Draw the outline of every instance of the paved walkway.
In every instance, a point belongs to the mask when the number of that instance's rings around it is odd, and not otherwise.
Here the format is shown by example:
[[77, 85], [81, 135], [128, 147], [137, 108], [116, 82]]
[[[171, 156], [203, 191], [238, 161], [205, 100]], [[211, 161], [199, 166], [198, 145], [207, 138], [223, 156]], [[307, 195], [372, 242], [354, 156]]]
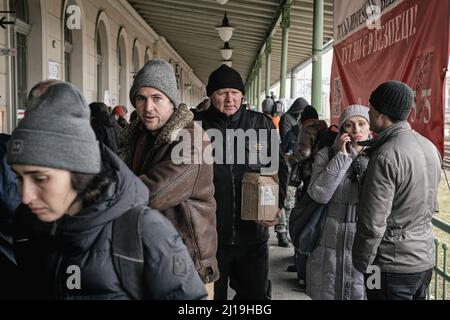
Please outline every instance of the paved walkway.
[[272, 300], [311, 300], [304, 292], [299, 291], [299, 288], [297, 280], [296, 273], [292, 272], [287, 272], [286, 269], [288, 265], [293, 264], [293, 247], [287, 248], [279, 247], [275, 232], [273, 232], [273, 228], [271, 228], [271, 236], [269, 242], [269, 257], [270, 261], [269, 276], [272, 282]]
[[[271, 227], [270, 229], [269, 252], [270, 267], [269, 265], [269, 278], [272, 283], [272, 300], [311, 300], [304, 292], [300, 291], [297, 280], [296, 273], [292, 272], [287, 272], [286, 269], [288, 265], [293, 264], [293, 247], [287, 248], [282, 248], [277, 245], [278, 241], [275, 233]], [[232, 299], [235, 293], [230, 287], [228, 293], [228, 299]]]

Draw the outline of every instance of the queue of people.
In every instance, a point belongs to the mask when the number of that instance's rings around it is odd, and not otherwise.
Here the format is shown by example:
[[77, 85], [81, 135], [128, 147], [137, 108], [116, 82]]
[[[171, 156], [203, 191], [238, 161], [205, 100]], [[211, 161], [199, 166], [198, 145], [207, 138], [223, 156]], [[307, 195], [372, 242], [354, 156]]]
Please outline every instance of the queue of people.
[[[241, 76], [235, 69], [223, 65], [211, 72], [206, 89], [208, 98], [194, 112], [181, 102], [173, 67], [162, 59], [149, 60], [136, 75], [129, 96], [136, 113], [128, 124], [126, 107], [116, 106], [110, 115], [105, 104], [88, 103], [76, 87], [61, 81], [43, 81], [31, 90], [26, 114], [8, 141], [2, 142], [2, 169], [0, 208], [7, 208], [7, 214], [0, 215], [0, 261], [11, 284], [0, 292], [0, 298], [91, 299], [227, 299], [231, 287], [237, 300], [271, 300], [271, 282], [269, 278], [269, 228], [276, 226], [280, 246], [290, 246], [288, 237], [289, 213], [305, 195], [327, 208], [317, 244], [309, 255], [300, 256], [296, 268], [305, 284], [307, 293], [312, 299], [351, 300], [376, 299], [423, 299], [431, 278], [434, 252], [431, 218], [437, 207], [437, 193], [442, 163], [438, 150], [431, 142], [413, 130], [406, 120], [413, 103], [413, 93], [407, 85], [398, 81], [386, 81], [372, 92], [369, 106], [351, 105], [342, 110], [336, 133], [332, 131], [305, 99], [299, 97], [284, 115], [270, 98], [263, 101], [264, 114], [247, 109], [244, 103], [245, 89]], [[241, 218], [242, 182], [246, 173], [257, 173], [274, 166], [272, 177], [279, 183], [278, 210], [275, 220], [248, 221]], [[229, 145], [228, 134], [258, 132], [255, 140], [246, 140], [244, 146]], [[380, 269], [381, 288], [366, 287], [372, 265]], [[271, 154], [270, 163], [251, 162], [253, 152]], [[225, 138], [219, 144], [212, 132]], [[128, 243], [124, 242], [128, 234], [134, 235]], [[15, 174], [18, 184], [11, 183]]]

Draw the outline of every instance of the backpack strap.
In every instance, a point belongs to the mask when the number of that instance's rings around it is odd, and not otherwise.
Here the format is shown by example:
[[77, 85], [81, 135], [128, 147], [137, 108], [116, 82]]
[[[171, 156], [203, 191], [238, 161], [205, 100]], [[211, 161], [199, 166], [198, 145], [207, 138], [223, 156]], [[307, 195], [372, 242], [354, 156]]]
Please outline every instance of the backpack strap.
[[142, 239], [142, 221], [146, 207], [137, 207], [129, 210], [113, 221], [112, 232], [112, 257], [115, 270], [121, 282], [122, 288], [134, 299], [139, 300], [143, 299], [144, 295], [143, 277], [144, 271], [144, 259]]

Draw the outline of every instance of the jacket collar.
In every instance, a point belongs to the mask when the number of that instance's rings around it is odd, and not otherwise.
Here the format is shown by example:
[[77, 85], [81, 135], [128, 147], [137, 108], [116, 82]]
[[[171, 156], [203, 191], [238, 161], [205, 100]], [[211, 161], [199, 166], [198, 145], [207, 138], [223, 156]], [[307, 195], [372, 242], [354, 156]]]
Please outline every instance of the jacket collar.
[[216, 108], [212, 105], [211, 106], [208, 110], [209, 116], [211, 116], [213, 118], [218, 118], [224, 120], [233, 121], [231, 122], [237, 121], [239, 120], [243, 112], [244, 109], [245, 111], [245, 108], [242, 104], [241, 106], [236, 113], [230, 116], [226, 115], [226, 114], [221, 112]]
[[77, 252], [83, 252], [90, 249], [106, 225], [126, 212], [133, 207], [144, 206], [148, 204], [149, 191], [142, 181], [132, 173], [130, 169], [110, 150], [101, 144], [101, 149], [103, 165], [110, 168], [106, 174], [110, 175], [113, 180], [106, 191], [97, 202], [88, 207], [84, 208], [77, 214], [72, 216], [66, 215], [54, 222], [50, 223], [46, 223], [39, 220], [25, 207], [31, 220], [29, 220], [34, 233], [38, 236], [49, 237], [59, 248], [63, 248], [64, 252], [74, 251]]
[[162, 127], [155, 140], [154, 149], [156, 149], [164, 144], [169, 144], [176, 140], [177, 135], [176, 133], [180, 130], [184, 128], [193, 121], [194, 116], [192, 112], [188, 108], [185, 104], [180, 104], [178, 108], [176, 108], [166, 124]]
[[313, 119], [309, 119], [303, 122], [302, 125], [304, 127], [312, 125], [315, 125], [319, 120], [320, 119], [311, 118]]
[[379, 134], [374, 139], [363, 142], [361, 145], [370, 146], [372, 151], [376, 150], [378, 148], [390, 139], [391, 137], [396, 136], [405, 132], [410, 131], [412, 130], [410, 124], [406, 121], [401, 121], [396, 123], [390, 127], [384, 130]]
[[[160, 131], [157, 136], [153, 147], [155, 149], [164, 144], [172, 142], [173, 140], [172, 133], [185, 127], [193, 120], [193, 115], [186, 105], [180, 103], [179, 107], [174, 110], [174, 112], [167, 122]], [[137, 119], [132, 122], [121, 132], [119, 140], [119, 154], [122, 159], [127, 165], [131, 165], [134, 153], [134, 147], [139, 137], [147, 131], [143, 128], [139, 119]]]

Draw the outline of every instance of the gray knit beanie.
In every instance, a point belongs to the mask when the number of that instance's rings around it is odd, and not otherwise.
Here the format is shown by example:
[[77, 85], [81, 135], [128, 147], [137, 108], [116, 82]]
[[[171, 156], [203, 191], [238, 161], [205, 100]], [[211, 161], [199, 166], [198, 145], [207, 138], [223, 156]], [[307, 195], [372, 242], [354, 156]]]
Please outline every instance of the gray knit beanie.
[[27, 108], [25, 116], [13, 132], [8, 147], [7, 160], [8, 164], [32, 165], [67, 170], [73, 172], [96, 174], [101, 171], [101, 163], [100, 148], [90, 124], [90, 110], [84, 98], [75, 86], [64, 82], [51, 85], [46, 92], [33, 100], [31, 105]]
[[177, 87], [177, 82], [173, 68], [169, 63], [161, 59], [155, 59], [147, 62], [139, 71], [136, 75], [131, 89], [129, 95], [130, 100], [133, 106], [135, 106], [135, 99], [140, 88], [145, 87], [152, 87], [164, 93], [172, 102], [176, 109], [180, 103], [180, 98], [179, 91]]
[[370, 120], [368, 112], [369, 110], [368, 108], [362, 105], [360, 105], [354, 104], [356, 105], [351, 105], [349, 106], [341, 113], [339, 121], [339, 129], [341, 129], [345, 122], [350, 118], [355, 116], [359, 116], [365, 118], [370, 125]]

